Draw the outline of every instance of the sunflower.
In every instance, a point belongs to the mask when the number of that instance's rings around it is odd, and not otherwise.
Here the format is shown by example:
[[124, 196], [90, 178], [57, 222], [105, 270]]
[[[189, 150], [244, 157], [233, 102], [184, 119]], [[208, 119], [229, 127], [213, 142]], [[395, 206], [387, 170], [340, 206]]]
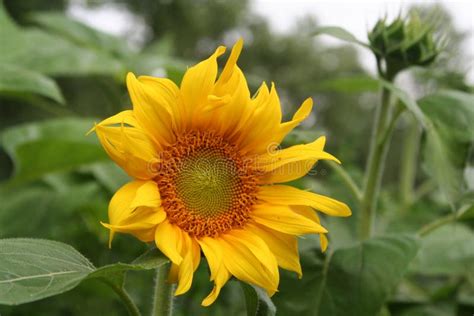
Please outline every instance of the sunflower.
[[131, 234], [143, 242], [155, 242], [157, 247], [172, 262], [168, 281], [178, 284], [174, 295], [183, 294], [189, 290], [202, 253], [206, 258], [210, 269], [210, 280], [214, 282], [213, 290], [201, 303], [206, 307], [214, 302], [225, 283], [233, 276], [245, 282], [262, 287], [272, 296], [277, 290], [279, 282], [279, 267], [302, 274], [298, 252], [297, 237], [304, 234], [319, 234], [323, 252], [327, 246], [326, 229], [322, 226], [315, 210], [334, 216], [349, 216], [351, 212], [347, 205], [328, 197], [282, 184], [303, 177], [319, 159], [338, 160], [324, 151], [325, 137], [320, 137], [311, 143], [282, 149], [277, 148], [287, 134], [311, 113], [312, 99], [306, 99], [290, 121], [283, 122], [279, 98], [273, 83], [270, 88], [264, 82], [254, 96], [250, 95], [245, 76], [236, 64], [244, 43], [240, 39], [234, 46], [219, 78], [217, 60], [225, 51], [225, 47], [219, 46], [210, 57], [187, 70], [179, 88], [169, 79], [144, 76], [136, 78], [131, 72], [127, 76], [126, 81], [134, 110], [126, 110], [97, 124], [94, 129], [103, 147], [110, 157], [134, 179], [119, 189], [111, 199], [109, 207], [109, 224], [103, 223], [110, 231], [110, 243], [117, 232]]

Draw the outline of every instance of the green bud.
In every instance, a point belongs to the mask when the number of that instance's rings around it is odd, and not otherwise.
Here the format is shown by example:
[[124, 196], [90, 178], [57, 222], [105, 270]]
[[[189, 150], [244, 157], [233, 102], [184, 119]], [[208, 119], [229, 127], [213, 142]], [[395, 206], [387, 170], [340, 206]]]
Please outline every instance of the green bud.
[[380, 61], [384, 61], [387, 75], [392, 78], [400, 71], [411, 66], [426, 66], [432, 63], [436, 58], [439, 52], [434, 39], [432, 24], [423, 24], [418, 15], [412, 13], [406, 20], [399, 17], [389, 24], [383, 19], [379, 20], [374, 27], [368, 34], [370, 45], [374, 53]]

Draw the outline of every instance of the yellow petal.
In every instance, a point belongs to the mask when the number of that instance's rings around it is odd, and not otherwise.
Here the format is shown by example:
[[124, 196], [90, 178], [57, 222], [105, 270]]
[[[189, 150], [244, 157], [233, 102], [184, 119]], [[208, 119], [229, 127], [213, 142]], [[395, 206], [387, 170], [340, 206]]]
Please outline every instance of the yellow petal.
[[175, 120], [178, 113], [177, 102], [179, 91], [171, 80], [149, 77], [140, 77], [137, 79], [132, 73], [128, 73], [127, 78], [127, 85], [133, 105], [133, 111], [137, 120], [144, 129], [146, 129], [155, 142], [163, 146], [171, 144], [175, 142], [175, 137], [173, 132], [176, 128]]
[[165, 220], [157, 227], [155, 237], [155, 241], [156, 245], [160, 250], [164, 254], [174, 263], [178, 265], [182, 264], [183, 258], [181, 254], [181, 250], [183, 242], [180, 229], [174, 225], [170, 224], [168, 220]]
[[[331, 155], [319, 149], [320, 147], [321, 140], [319, 139], [312, 143], [304, 145], [297, 145], [281, 150], [271, 150], [259, 156], [255, 160], [255, 167], [264, 172], [280, 171], [279, 168], [285, 165], [299, 162], [314, 161], [321, 159], [333, 160], [340, 163], [338, 159]], [[290, 173], [287, 177], [295, 177], [294, 173]], [[299, 175], [302, 171], [297, 171]], [[312, 165], [308, 164], [307, 166]]]
[[260, 225], [250, 223], [252, 224], [247, 224], [246, 228], [262, 238], [276, 258], [279, 266], [285, 269], [296, 272], [301, 279], [302, 273], [299, 258], [298, 247], [297, 240], [295, 236], [282, 233]]
[[133, 115], [132, 111], [123, 111], [116, 115], [107, 119], [96, 125], [95, 130], [102, 145], [109, 156], [133, 178], [144, 180], [151, 179], [156, 176], [156, 166], [158, 163], [157, 147], [154, 145], [149, 136], [140, 126]]
[[279, 277], [278, 264], [276, 258], [262, 238], [256, 234], [250, 231], [242, 229], [231, 230], [224, 238], [228, 240], [241, 241], [246, 244], [248, 249], [253, 253], [262, 264], [272, 275], [274, 279], [273, 283], [278, 286], [279, 281]]
[[307, 98], [302, 104], [293, 117], [292, 120], [281, 124], [278, 132], [275, 137], [273, 141], [279, 144], [284, 139], [286, 135], [302, 122], [304, 120], [308, 117], [312, 110], [313, 102], [311, 98]]
[[269, 93], [267, 94], [266, 86], [262, 86], [257, 96], [254, 101], [254, 106], [255, 108], [245, 127], [246, 132], [244, 137], [238, 144], [241, 152], [244, 153], [258, 154], [265, 153], [272, 142], [275, 135], [278, 132], [282, 115], [280, 101], [273, 82]]
[[196, 255], [195, 251], [197, 244], [194, 240], [192, 240], [186, 232], [181, 231], [182, 247], [181, 251], [181, 255], [183, 258], [182, 262], [179, 264], [178, 281], [178, 285], [175, 292], [175, 295], [181, 295], [187, 292], [190, 288], [192, 284], [194, 270], [194, 258]]
[[271, 186], [261, 186], [258, 193], [258, 198], [269, 203], [279, 205], [306, 205], [332, 216], [351, 216], [351, 210], [346, 204], [325, 196], [302, 190], [290, 186], [280, 185], [273, 185]]
[[214, 285], [213, 289], [209, 295], [200, 303], [204, 306], [208, 306], [212, 304], [217, 298], [219, 294], [221, 289], [231, 276], [229, 272], [225, 267], [223, 263], [223, 259], [222, 248], [217, 240], [213, 238], [208, 237], [204, 237], [198, 240], [202, 250], [207, 259], [209, 265], [210, 271], [210, 277], [211, 281], [214, 281]]
[[274, 230], [293, 235], [299, 235], [311, 233], [326, 233], [327, 231], [325, 228], [311, 220], [294, 212], [288, 206], [264, 204], [255, 206], [251, 214], [255, 222], [270, 228]]
[[215, 83], [218, 69], [217, 58], [225, 52], [225, 47], [221, 46], [216, 49], [216, 51], [209, 58], [188, 69], [184, 75], [181, 85], [181, 92], [187, 114], [187, 120], [193, 118], [195, 113], [199, 113], [202, 107], [206, 105], [208, 96], [213, 93], [211, 93]]
[[[263, 175], [260, 179], [260, 184], [267, 184], [280, 183], [292, 181], [300, 178], [306, 175], [313, 167], [318, 160], [319, 159], [306, 159], [298, 160], [284, 164], [282, 166], [270, 171]], [[316, 141], [311, 144], [312, 148], [316, 151], [322, 152], [324, 148], [325, 141], [325, 137], [323, 136], [317, 139]]]
[[[278, 284], [274, 282], [279, 280], [274, 277], [273, 273], [268, 270], [254, 253], [250, 250], [246, 241], [235, 237], [229, 237], [227, 233], [218, 238], [224, 254], [233, 254], [223, 256], [223, 262], [228, 271], [237, 278], [245, 282], [257, 285], [265, 289], [270, 295], [276, 292]], [[273, 256], [266, 245], [265, 247], [261, 248], [261, 252], [269, 256]]]
[[217, 125], [221, 134], [228, 137], [241, 129], [243, 123], [249, 114], [250, 106], [250, 94], [246, 80], [244, 75], [237, 65], [237, 61], [242, 49], [243, 43], [241, 38], [234, 46], [223, 70], [214, 87], [213, 94], [217, 96], [229, 96], [226, 104], [215, 111], [212, 116], [213, 120], [213, 126]]
[[160, 197], [158, 189], [154, 181], [133, 181], [120, 188], [113, 196], [109, 204], [109, 216], [110, 224], [103, 223], [103, 225], [111, 230], [109, 246], [115, 232], [128, 233], [132, 234], [145, 241], [151, 241], [150, 236], [152, 236], [156, 226], [164, 220], [166, 216], [165, 212], [160, 207]]
[[[316, 212], [311, 207], [307, 206], [291, 206], [291, 209], [297, 213], [309, 219], [310, 219], [319, 224], [321, 223], [320, 219]], [[328, 240], [325, 233], [320, 233], [319, 235], [321, 248], [322, 252], [325, 252], [327, 248], [328, 244]]]

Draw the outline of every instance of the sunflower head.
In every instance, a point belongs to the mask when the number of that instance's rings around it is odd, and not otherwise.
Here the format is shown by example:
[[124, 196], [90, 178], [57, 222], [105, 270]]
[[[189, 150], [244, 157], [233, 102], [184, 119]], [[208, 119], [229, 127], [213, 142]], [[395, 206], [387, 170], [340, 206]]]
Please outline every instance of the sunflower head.
[[319, 159], [339, 160], [324, 151], [325, 137], [320, 137], [313, 142], [283, 149], [269, 150], [282, 141], [287, 134], [311, 113], [312, 99], [305, 100], [290, 121], [282, 122], [280, 102], [274, 84], [269, 88], [264, 82], [252, 98], [245, 77], [236, 63], [244, 44], [240, 39], [234, 46], [222, 71], [218, 77], [217, 58], [224, 54], [225, 48], [221, 46], [207, 59], [188, 69], [179, 87], [168, 79], [143, 76], [136, 78], [131, 72], [127, 76], [127, 85], [134, 109], [121, 112], [97, 124], [94, 129], [105, 150], [114, 161], [128, 173], [133, 180], [119, 189], [109, 203], [109, 223], [102, 224], [110, 230], [110, 243], [115, 233], [128, 233], [145, 242], [153, 242], [172, 262], [169, 281], [178, 283], [175, 295], [184, 294], [191, 286], [194, 272], [198, 267], [202, 254], [206, 257], [210, 270], [210, 280], [214, 282], [214, 288], [202, 304], [206, 306], [214, 302], [224, 284], [233, 276], [243, 281], [262, 287], [271, 295], [277, 291], [279, 280], [279, 266], [302, 275], [297, 246], [297, 237], [303, 234], [319, 234], [323, 252], [327, 246], [326, 230], [320, 223], [318, 211], [334, 216], [349, 216], [351, 212], [347, 205], [328, 197], [282, 184], [303, 177]]

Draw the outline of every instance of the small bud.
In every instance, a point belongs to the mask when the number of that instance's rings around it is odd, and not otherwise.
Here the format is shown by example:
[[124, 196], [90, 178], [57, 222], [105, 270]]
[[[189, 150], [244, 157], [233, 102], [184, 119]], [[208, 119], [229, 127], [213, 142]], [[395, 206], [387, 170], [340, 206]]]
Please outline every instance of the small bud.
[[423, 24], [418, 15], [413, 12], [406, 20], [399, 17], [388, 25], [385, 18], [378, 21], [368, 36], [371, 47], [374, 53], [380, 61], [384, 61], [386, 69], [386, 73], [387, 77], [392, 78], [400, 71], [411, 66], [427, 66], [435, 60], [439, 52], [436, 44], [434, 40], [432, 24], [427, 23]]

